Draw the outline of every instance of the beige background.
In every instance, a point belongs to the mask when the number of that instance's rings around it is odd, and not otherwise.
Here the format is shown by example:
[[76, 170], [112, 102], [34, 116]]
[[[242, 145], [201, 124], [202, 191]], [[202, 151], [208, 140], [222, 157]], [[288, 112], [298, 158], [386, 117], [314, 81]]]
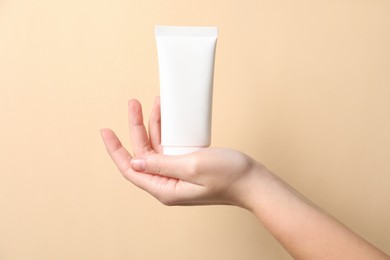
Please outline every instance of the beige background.
[[262, 162], [304, 194], [364, 237], [384, 250], [390, 253], [390, 163], [390, 1], [216, 1], [196, 0], [186, 1], [116, 0], [112, 1], [80, 0], [61, 1], [43, 0], [0, 0], [0, 138], [0, 259], [171, 259], [291, 259], [250, 213], [238, 208], [221, 206], [197, 207], [165, 207], [123, 179], [105, 152], [99, 133], [99, 128], [110, 127], [116, 131], [129, 148], [126, 121], [127, 100], [132, 97], [140, 98], [148, 114], [154, 97], [158, 94], [158, 70], [153, 30], [155, 24], [170, 25], [218, 25], [220, 30], [216, 61], [213, 130], [213, 145], [240, 149]]

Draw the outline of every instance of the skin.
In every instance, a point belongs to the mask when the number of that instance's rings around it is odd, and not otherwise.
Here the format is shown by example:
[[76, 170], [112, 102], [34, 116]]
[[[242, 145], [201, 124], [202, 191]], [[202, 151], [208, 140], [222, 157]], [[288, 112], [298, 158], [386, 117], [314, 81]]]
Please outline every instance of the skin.
[[160, 105], [159, 98], [156, 98], [150, 118], [148, 132], [144, 124], [141, 104], [136, 100], [130, 100], [128, 104], [129, 110], [128, 118], [130, 137], [133, 147], [133, 156], [125, 149], [113, 131], [109, 129], [102, 129], [101, 134], [108, 153], [124, 177], [135, 185], [149, 193], [162, 203], [169, 206], [178, 205], [234, 205], [251, 211], [267, 229], [295, 259], [352, 259], [356, 260], [365, 259], [390, 259], [390, 256], [386, 254], [359, 236], [330, 215], [305, 198], [277, 176], [268, 170], [260, 163], [241, 152], [230, 149], [214, 148], [206, 148], [191, 154], [176, 156], [162, 155], [161, 136], [160, 132], [161, 126]]

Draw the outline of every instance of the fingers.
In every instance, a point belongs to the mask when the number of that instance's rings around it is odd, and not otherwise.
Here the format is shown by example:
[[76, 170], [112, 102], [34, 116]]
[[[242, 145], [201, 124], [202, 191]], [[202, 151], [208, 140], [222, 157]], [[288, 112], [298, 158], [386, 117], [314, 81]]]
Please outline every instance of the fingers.
[[[103, 141], [109, 154], [114, 162], [117, 166], [124, 177], [140, 188], [149, 192], [154, 188], [153, 181], [156, 182], [156, 178], [150, 174], [138, 173], [133, 171], [131, 167], [132, 156], [128, 152], [123, 146], [113, 131], [109, 129], [102, 129], [101, 134]], [[162, 177], [158, 181], [166, 182], [170, 178]]]
[[149, 121], [149, 134], [150, 144], [153, 150], [157, 152], [158, 153], [162, 153], [161, 138], [161, 121], [160, 102], [160, 98], [156, 97]]
[[133, 145], [134, 155], [138, 155], [147, 154], [153, 152], [153, 150], [150, 144], [148, 136], [143, 121], [142, 107], [138, 100], [133, 99], [128, 102], [128, 114], [130, 139], [131, 139]]
[[[193, 183], [187, 183], [177, 178], [173, 178], [166, 176], [147, 173], [154, 171], [159, 163], [159, 160], [151, 160], [146, 164], [140, 165], [140, 160], [133, 159], [126, 149], [122, 145], [113, 131], [109, 129], [102, 129], [101, 134], [104, 143], [109, 154], [114, 162], [117, 166], [124, 177], [138, 187], [151, 194], [164, 204], [169, 205], [177, 204], [182, 201], [186, 201], [191, 197], [195, 197], [203, 191], [202, 187]], [[165, 161], [161, 164], [164, 170], [169, 169], [168, 165], [172, 163], [171, 161]], [[140, 169], [140, 167], [146, 167], [147, 171], [143, 172], [135, 171], [131, 168], [132, 164], [136, 169]]]
[[124, 174], [129, 170], [127, 169], [131, 169], [130, 164], [132, 157], [125, 148], [124, 148], [119, 140], [113, 131], [109, 129], [101, 129], [101, 134], [103, 141], [110, 156], [121, 172], [123, 174]]

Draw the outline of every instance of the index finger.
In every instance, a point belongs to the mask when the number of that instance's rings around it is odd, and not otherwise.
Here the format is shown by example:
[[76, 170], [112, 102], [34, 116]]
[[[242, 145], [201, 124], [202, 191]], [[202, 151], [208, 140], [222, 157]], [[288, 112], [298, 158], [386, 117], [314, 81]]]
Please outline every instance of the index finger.
[[122, 145], [118, 138], [112, 130], [108, 129], [102, 129], [101, 131], [101, 135], [107, 151], [118, 168], [123, 175], [131, 168], [130, 164], [132, 157], [129, 153]]

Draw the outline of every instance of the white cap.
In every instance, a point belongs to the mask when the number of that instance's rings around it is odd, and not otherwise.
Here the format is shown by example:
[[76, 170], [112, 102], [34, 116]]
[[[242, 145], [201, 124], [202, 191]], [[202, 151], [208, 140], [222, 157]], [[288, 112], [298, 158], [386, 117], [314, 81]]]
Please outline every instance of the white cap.
[[179, 146], [163, 146], [163, 154], [166, 155], [181, 155], [190, 153], [198, 151], [204, 147], [199, 146], [197, 147]]

